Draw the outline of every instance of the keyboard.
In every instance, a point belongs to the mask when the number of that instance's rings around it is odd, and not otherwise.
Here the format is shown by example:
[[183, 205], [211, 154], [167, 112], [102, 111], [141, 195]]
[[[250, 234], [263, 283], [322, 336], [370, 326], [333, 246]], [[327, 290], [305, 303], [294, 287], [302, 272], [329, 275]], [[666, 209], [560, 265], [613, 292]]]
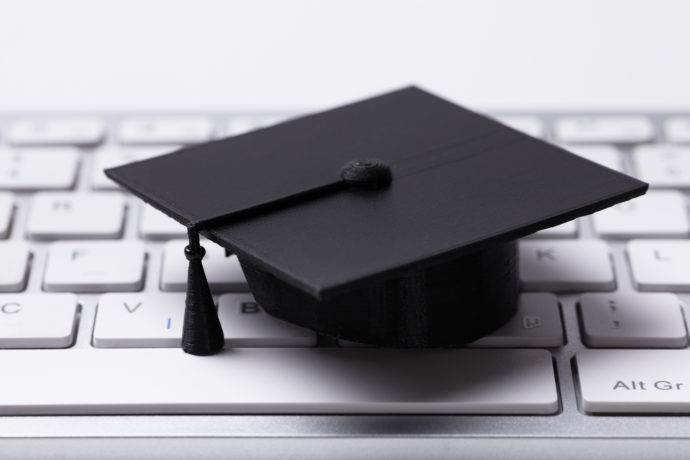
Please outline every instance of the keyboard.
[[517, 314], [499, 330], [462, 348], [421, 350], [379, 349], [327, 338], [267, 316], [253, 300], [237, 260], [207, 241], [204, 264], [226, 337], [225, 351], [213, 357], [191, 357], [180, 350], [186, 276], [185, 228], [118, 188], [101, 173], [104, 168], [169, 152], [179, 147], [237, 134], [278, 122], [291, 114], [192, 114], [154, 115], [1, 115], [0, 125], [0, 438], [255, 438], [540, 439], [687, 439], [690, 430], [690, 353], [684, 307], [690, 291], [690, 223], [687, 201], [690, 184], [690, 115], [679, 113], [501, 113], [492, 115], [515, 129], [557, 144], [589, 160], [637, 177], [652, 185], [646, 196], [535, 234], [520, 241], [519, 262], [522, 291]]

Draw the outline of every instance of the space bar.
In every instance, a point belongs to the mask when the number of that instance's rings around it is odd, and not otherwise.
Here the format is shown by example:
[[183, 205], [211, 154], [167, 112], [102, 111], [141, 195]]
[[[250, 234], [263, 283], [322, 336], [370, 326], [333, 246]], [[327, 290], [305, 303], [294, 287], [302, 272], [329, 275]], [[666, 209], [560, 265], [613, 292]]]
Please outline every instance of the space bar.
[[543, 414], [556, 412], [559, 407], [551, 354], [544, 350], [466, 350], [300, 349], [245, 349], [228, 349], [213, 357], [192, 357], [176, 349], [79, 349], [57, 350], [0, 350], [0, 414], [157, 414], [166, 413], [195, 414], [206, 413], [249, 414], [368, 413], [518, 414]]

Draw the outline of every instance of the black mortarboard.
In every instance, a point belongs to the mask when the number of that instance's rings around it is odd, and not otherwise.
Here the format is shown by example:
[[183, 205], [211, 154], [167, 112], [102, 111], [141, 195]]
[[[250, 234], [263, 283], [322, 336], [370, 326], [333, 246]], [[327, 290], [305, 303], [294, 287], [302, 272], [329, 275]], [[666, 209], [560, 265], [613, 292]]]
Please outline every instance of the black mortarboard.
[[183, 149], [170, 154], [107, 170], [106, 175], [187, 227], [191, 242], [186, 251], [190, 264], [183, 348], [192, 354], [210, 354], [223, 347], [223, 336], [200, 262], [202, 255], [198, 231], [238, 256], [253, 295], [269, 314], [333, 337], [377, 345], [410, 347], [449, 346], [470, 342], [502, 325], [515, 312], [518, 293], [516, 239], [534, 232], [604, 208], [645, 193], [647, 184], [586, 160], [419, 89], [412, 87], [238, 136]]

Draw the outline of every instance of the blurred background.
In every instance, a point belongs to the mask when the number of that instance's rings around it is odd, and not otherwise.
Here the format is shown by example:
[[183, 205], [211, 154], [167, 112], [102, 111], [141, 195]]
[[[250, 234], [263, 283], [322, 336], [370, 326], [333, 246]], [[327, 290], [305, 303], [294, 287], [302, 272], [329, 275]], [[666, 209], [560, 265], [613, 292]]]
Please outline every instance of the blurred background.
[[150, 0], [88, 1], [84, 0], [0, 0], [0, 112], [203, 110], [269, 110], [302, 111], [333, 105], [412, 83], [476, 109], [690, 109], [690, 64], [688, 60], [690, 2], [679, 0], [529, 0], [425, 1], [403, 0], [292, 1]]

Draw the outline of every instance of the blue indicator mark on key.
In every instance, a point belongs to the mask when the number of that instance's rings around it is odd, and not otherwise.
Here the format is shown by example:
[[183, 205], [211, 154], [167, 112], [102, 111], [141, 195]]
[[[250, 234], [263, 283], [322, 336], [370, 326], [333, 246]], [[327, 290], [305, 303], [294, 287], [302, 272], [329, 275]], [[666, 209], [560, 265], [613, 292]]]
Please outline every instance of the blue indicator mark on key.
[[168, 318], [167, 323], [166, 329], [168, 329], [168, 331], [171, 327], [171, 318]]

